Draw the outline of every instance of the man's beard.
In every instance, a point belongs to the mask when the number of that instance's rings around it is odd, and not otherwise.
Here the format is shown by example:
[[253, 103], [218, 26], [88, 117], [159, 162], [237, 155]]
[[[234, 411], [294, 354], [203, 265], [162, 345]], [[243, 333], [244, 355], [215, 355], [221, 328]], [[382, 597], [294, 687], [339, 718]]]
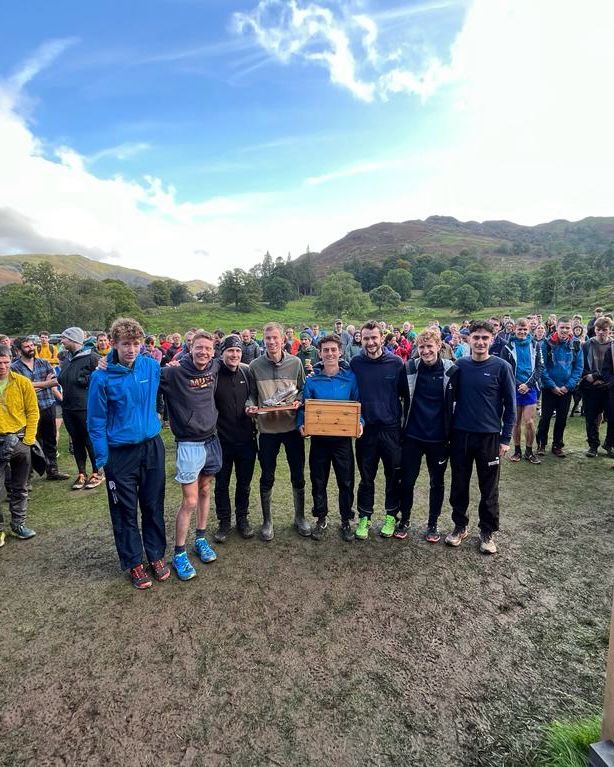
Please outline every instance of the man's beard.
[[34, 358], [35, 356], [35, 351], [36, 350], [33, 349], [23, 352], [24, 356], [30, 359]]

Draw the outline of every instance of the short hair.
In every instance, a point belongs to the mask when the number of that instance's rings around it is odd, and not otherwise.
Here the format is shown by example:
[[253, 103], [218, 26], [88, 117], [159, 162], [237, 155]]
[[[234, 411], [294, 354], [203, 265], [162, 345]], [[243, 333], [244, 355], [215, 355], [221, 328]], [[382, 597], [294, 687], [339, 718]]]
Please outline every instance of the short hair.
[[209, 341], [214, 342], [214, 335], [207, 331], [202, 329], [197, 330], [192, 339], [192, 346], [194, 346], [197, 340], [204, 339]]
[[96, 333], [96, 340], [97, 340], [102, 336], [104, 336], [108, 338], [108, 334], [104, 331], [100, 331]]
[[5, 344], [0, 344], [0, 357], [7, 357], [10, 359], [12, 358], [10, 346], [9, 346]]
[[515, 325], [518, 326], [524, 326], [529, 327], [529, 320], [525, 318], [520, 318], [516, 320]]
[[13, 344], [14, 348], [18, 350], [20, 350], [23, 343], [29, 340], [27, 336], [19, 336], [14, 339]]
[[110, 337], [115, 344], [122, 338], [125, 338], [131, 340], [139, 340], [143, 338], [145, 334], [141, 325], [136, 320], [129, 318], [117, 318], [112, 324], [109, 333]]
[[263, 333], [274, 329], [279, 331], [280, 335], [281, 335], [283, 339], [285, 332], [282, 326], [279, 322], [274, 321], [270, 321], [265, 324], [263, 328]]
[[595, 306], [594, 312], [602, 312], [605, 310], [602, 307], [598, 306], [596, 308]]
[[494, 336], [494, 328], [492, 324], [489, 320], [472, 320], [469, 327], [469, 334], [471, 334], [478, 330], [485, 330]]
[[329, 343], [333, 343], [337, 344], [338, 348], [342, 351], [342, 343], [340, 337], [336, 334], [332, 333], [323, 337], [318, 341], [317, 346], [318, 350], [321, 350], [323, 344]]
[[145, 344], [155, 344], [155, 337], [152, 335], [147, 335], [149, 336], [145, 337]]
[[367, 320], [360, 328], [361, 335], [363, 330], [378, 330], [381, 335], [384, 335], [379, 323], [375, 320]]
[[434, 342], [441, 347], [442, 341], [440, 332], [437, 331], [430, 328], [428, 328], [418, 334], [415, 340], [416, 347], [422, 342]]
[[502, 319], [500, 317], [496, 316], [491, 316], [489, 320], [492, 323], [494, 321], [498, 322], [501, 326], [502, 323]]
[[285, 332], [291, 331], [294, 332], [294, 327], [290, 325], [286, 327]]
[[41, 330], [39, 333], [39, 337], [40, 336], [46, 335], [48, 338], [50, 334], [49, 331], [45, 330]]
[[565, 323], [566, 324], [570, 324], [571, 322], [571, 318], [567, 316], [560, 316], [557, 321], [557, 325]]
[[605, 316], [604, 317], [598, 318], [593, 326], [597, 330], [610, 329], [612, 326], [612, 321], [609, 317]]

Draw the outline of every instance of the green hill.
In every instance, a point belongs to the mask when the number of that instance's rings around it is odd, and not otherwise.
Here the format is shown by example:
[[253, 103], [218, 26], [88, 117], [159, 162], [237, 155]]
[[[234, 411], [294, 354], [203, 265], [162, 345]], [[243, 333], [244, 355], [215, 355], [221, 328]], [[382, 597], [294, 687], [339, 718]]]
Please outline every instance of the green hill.
[[[90, 278], [95, 280], [114, 279], [120, 280], [132, 287], [145, 286], [155, 280], [167, 278], [142, 271], [90, 259], [80, 255], [32, 254], [21, 254], [19, 255], [6, 255], [0, 256], [0, 285], [21, 282], [20, 265], [24, 263], [31, 263], [48, 262], [59, 272], [66, 274], [74, 274], [82, 278]], [[192, 280], [185, 283], [189, 290], [195, 294], [210, 285], [202, 280]]]

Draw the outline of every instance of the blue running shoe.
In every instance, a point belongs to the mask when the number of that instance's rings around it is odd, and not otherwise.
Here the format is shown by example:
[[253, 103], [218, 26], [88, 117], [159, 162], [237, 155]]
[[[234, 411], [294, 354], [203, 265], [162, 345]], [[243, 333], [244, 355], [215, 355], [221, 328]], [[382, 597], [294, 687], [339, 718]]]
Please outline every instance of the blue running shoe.
[[216, 554], [209, 544], [206, 538], [202, 537], [203, 538], [196, 538], [194, 544], [194, 551], [203, 563], [207, 563], [215, 561], [217, 558]]
[[196, 576], [196, 571], [190, 562], [186, 551], [173, 556], [172, 564], [180, 580], [186, 581]]

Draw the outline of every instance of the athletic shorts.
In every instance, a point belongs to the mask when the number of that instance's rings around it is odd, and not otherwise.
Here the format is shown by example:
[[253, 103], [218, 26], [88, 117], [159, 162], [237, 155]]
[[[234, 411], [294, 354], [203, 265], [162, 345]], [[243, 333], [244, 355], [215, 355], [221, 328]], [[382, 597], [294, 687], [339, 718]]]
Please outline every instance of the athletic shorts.
[[538, 396], [538, 392], [536, 388], [531, 388], [524, 394], [522, 394], [517, 391], [516, 394], [516, 405], [519, 407], [533, 405], [537, 404]]
[[196, 481], [200, 475], [209, 476], [217, 474], [222, 466], [222, 458], [221, 445], [216, 434], [204, 441], [194, 442], [178, 442], [176, 448], [176, 481], [182, 484], [190, 484]]

